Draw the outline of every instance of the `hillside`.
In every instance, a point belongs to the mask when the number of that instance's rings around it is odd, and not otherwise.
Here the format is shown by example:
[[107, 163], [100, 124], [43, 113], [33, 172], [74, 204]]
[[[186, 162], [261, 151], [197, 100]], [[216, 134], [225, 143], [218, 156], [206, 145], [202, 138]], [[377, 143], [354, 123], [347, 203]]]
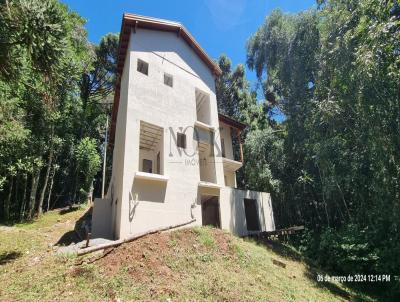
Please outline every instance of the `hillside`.
[[[155, 301], [309, 301], [372, 301], [369, 297], [361, 296], [337, 284], [316, 284], [315, 270], [302, 262], [296, 254], [281, 246], [240, 239], [220, 230], [208, 228], [184, 229], [166, 233], [151, 235], [108, 251], [104, 254], [93, 254], [83, 258], [57, 256], [52, 245], [61, 238], [67, 243], [74, 236], [72, 231], [76, 220], [84, 214], [85, 208], [73, 212], [63, 211], [52, 211], [34, 223], [0, 228], [0, 301], [7, 301]], [[273, 259], [286, 264], [285, 268], [273, 263]]]

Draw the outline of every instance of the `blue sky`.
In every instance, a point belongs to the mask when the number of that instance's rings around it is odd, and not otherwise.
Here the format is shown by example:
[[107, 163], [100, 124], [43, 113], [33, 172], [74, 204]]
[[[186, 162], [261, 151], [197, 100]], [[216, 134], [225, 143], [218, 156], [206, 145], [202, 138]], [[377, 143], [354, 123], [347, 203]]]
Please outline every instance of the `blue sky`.
[[[121, 24], [122, 14], [126, 12], [167, 19], [181, 22], [192, 34], [200, 44], [212, 58], [218, 58], [220, 54], [225, 53], [232, 61], [233, 65], [240, 63], [245, 63], [246, 57], [245, 45], [247, 40], [263, 22], [265, 18], [273, 9], [278, 8], [286, 12], [298, 12], [309, 8], [315, 5], [315, 0], [191, 0], [171, 0], [167, 1], [157, 0], [60, 0], [87, 20], [87, 28], [90, 41], [97, 43], [103, 35], [109, 32], [119, 32]], [[256, 80], [254, 72], [247, 71], [247, 76], [254, 88]]]

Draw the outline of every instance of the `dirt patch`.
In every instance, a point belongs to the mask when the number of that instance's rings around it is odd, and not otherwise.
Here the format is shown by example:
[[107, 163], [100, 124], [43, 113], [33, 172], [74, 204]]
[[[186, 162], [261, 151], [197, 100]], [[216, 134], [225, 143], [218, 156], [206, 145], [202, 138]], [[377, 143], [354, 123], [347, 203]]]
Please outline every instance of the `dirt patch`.
[[199, 235], [195, 229], [184, 229], [175, 231], [153, 234], [123, 245], [115, 249], [103, 258], [96, 262], [105, 274], [111, 277], [121, 272], [125, 272], [131, 276], [133, 280], [142, 283], [151, 283], [157, 285], [158, 290], [156, 294], [163, 294], [158, 291], [171, 295], [176, 290], [170, 285], [184, 277], [185, 272], [174, 269], [174, 263], [177, 261], [190, 261], [186, 255], [193, 255], [193, 257], [199, 254], [208, 253], [216, 257], [221, 257], [231, 252], [229, 245], [231, 241], [231, 236], [223, 231], [216, 229], [207, 230], [215, 241], [215, 247], [207, 247], [202, 245], [198, 239]]
[[225, 232], [218, 229], [213, 229], [212, 232], [214, 236], [215, 241], [216, 239], [217, 246], [220, 252], [227, 253], [231, 251], [230, 246], [230, 245], [232, 241], [231, 234], [229, 234]]
[[79, 277], [92, 278], [93, 276], [92, 272], [89, 268], [85, 267], [73, 267], [69, 272], [72, 277]]

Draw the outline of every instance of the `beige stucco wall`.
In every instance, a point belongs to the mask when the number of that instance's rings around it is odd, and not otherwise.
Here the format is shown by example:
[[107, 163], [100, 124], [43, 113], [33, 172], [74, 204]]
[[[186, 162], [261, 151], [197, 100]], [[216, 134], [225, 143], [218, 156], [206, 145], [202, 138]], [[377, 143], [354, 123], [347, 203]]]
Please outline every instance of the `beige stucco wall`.
[[[266, 193], [256, 193], [249, 191], [233, 191], [225, 186], [223, 165], [219, 146], [214, 145], [215, 182], [223, 189], [199, 189], [200, 174], [197, 147], [193, 128], [196, 120], [196, 109], [195, 90], [199, 89], [209, 95], [210, 105], [210, 124], [215, 130], [215, 136], [219, 141], [220, 135], [215, 89], [215, 79], [210, 70], [186, 43], [174, 33], [139, 29], [131, 35], [121, 82], [121, 92], [116, 129], [116, 135], [113, 156], [112, 178], [105, 200], [96, 200], [93, 220], [103, 221], [93, 223], [99, 237], [122, 238], [156, 228], [185, 222], [194, 217], [197, 221], [191, 225], [201, 225], [201, 205], [199, 197], [204, 192], [220, 196], [221, 223], [223, 228], [228, 229], [239, 235], [246, 235], [244, 216], [244, 211], [240, 212], [243, 201], [242, 197], [248, 194], [260, 201], [260, 209], [265, 209], [265, 204], [271, 201]], [[167, 183], [135, 178], [135, 173], [140, 170], [139, 148], [140, 130], [140, 120], [163, 128], [163, 141], [162, 174], [168, 178]], [[176, 136], [176, 132], [186, 132], [187, 150], [178, 149], [171, 135], [171, 129]], [[137, 58], [149, 63], [149, 73], [145, 75], [137, 71]], [[164, 72], [173, 76], [173, 87], [166, 86], [163, 81]], [[267, 218], [265, 210], [259, 222], [264, 222], [265, 230], [273, 227]], [[225, 139], [225, 150], [232, 155], [230, 136]], [[235, 174], [230, 173], [229, 178], [230, 184], [234, 181], [236, 186]], [[229, 135], [229, 131], [224, 131], [223, 135]], [[107, 199], [112, 206], [106, 206]]]
[[[198, 157], [195, 152], [197, 147], [196, 142], [193, 138], [193, 127], [196, 120], [196, 113], [195, 90], [199, 89], [210, 95], [211, 126], [215, 127], [218, 134], [218, 118], [215, 91], [214, 77], [208, 68], [185, 42], [174, 33], [169, 33], [140, 29], [131, 34], [130, 49], [124, 69], [124, 74], [128, 73], [128, 86], [121, 87], [121, 99], [125, 88], [127, 93], [126, 107], [120, 106], [120, 110], [126, 108], [126, 124], [124, 152], [114, 150], [114, 156], [118, 155], [123, 158], [115, 159], [113, 165], [117, 162], [123, 163], [123, 167], [118, 163], [119, 171], [123, 170], [122, 189], [118, 195], [121, 201], [117, 223], [120, 227], [116, 231], [118, 237], [123, 237], [157, 227], [184, 222], [191, 219], [191, 205], [197, 201], [197, 189], [200, 178], [198, 162]], [[156, 184], [144, 184], [134, 178], [135, 172], [139, 170], [139, 137], [141, 120], [164, 128], [164, 151], [163, 174], [169, 178], [167, 184], [163, 186]], [[187, 140], [187, 146], [186, 153], [177, 149], [175, 143], [170, 135], [170, 128], [175, 134], [186, 130]], [[224, 185], [222, 160], [215, 163], [216, 168], [215, 177], [217, 183]], [[137, 58], [149, 63], [149, 72], [147, 76], [137, 72]], [[173, 75], [174, 88], [164, 85], [163, 80], [164, 72]], [[193, 215], [198, 219], [196, 224], [201, 224], [201, 212], [198, 206], [193, 211]], [[118, 182], [115, 178], [116, 186]]]
[[[121, 78], [121, 83], [119, 107], [116, 124], [115, 141], [113, 152], [112, 177], [104, 199], [95, 199], [93, 208], [92, 219], [92, 235], [96, 237], [111, 238], [109, 239], [118, 238], [119, 230], [120, 230], [121, 212], [121, 202], [123, 194], [123, 183], [125, 151], [127, 111], [130, 76], [130, 68], [124, 68]], [[130, 57], [128, 54], [125, 59], [125, 66], [130, 66]]]

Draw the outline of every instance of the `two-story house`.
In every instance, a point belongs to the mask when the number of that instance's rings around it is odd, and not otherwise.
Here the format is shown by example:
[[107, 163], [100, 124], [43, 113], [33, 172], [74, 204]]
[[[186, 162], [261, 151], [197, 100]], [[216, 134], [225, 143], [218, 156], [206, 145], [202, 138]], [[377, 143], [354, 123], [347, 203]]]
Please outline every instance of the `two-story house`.
[[[218, 113], [215, 89], [215, 80], [221, 73], [219, 66], [209, 57], [183, 25], [179, 23], [124, 13], [120, 35], [118, 59], [119, 80], [116, 86], [110, 134], [110, 145], [113, 149], [112, 175], [105, 199], [95, 199], [92, 222], [92, 233], [94, 237], [100, 237], [118, 239], [157, 228], [180, 224], [193, 218], [197, 219], [190, 225], [212, 225], [229, 230], [238, 235], [275, 229], [270, 195], [267, 193], [236, 189], [236, 171], [241, 168], [243, 160], [242, 146], [234, 153], [232, 137], [238, 138], [245, 125]], [[233, 154], [240, 154], [238, 159]]]

